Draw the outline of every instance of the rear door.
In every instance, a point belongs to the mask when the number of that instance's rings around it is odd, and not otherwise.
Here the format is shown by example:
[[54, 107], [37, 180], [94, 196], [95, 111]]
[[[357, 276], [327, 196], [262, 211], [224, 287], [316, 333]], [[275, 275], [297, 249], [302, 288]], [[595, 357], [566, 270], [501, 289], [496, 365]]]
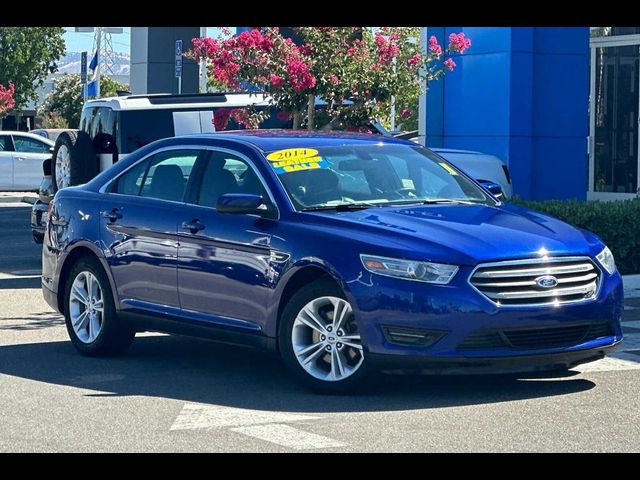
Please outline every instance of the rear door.
[[0, 134], [0, 190], [5, 189], [13, 189], [13, 149], [10, 135], [4, 135]]
[[44, 160], [51, 157], [50, 150], [51, 146], [43, 141], [25, 136], [13, 135], [14, 150], [13, 157], [14, 161], [13, 174], [13, 180], [14, 188], [19, 189], [33, 190], [38, 188], [42, 179], [43, 172], [42, 165]]
[[178, 314], [180, 307], [177, 289], [177, 223], [189, 177], [198, 157], [203, 152], [197, 148], [164, 149], [137, 163], [121, 175], [110, 185], [102, 203], [101, 214], [101, 238], [109, 252], [108, 260], [117, 288], [121, 308], [156, 313]]

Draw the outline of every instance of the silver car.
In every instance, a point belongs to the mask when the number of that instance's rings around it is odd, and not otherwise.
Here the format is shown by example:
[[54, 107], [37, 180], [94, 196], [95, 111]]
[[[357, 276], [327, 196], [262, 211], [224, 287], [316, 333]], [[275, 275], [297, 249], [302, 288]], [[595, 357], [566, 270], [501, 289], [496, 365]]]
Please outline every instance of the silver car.
[[0, 131], [0, 191], [24, 191], [37, 190], [40, 184], [43, 172], [42, 165], [44, 160], [51, 157], [51, 152], [54, 142], [41, 136], [24, 132]]

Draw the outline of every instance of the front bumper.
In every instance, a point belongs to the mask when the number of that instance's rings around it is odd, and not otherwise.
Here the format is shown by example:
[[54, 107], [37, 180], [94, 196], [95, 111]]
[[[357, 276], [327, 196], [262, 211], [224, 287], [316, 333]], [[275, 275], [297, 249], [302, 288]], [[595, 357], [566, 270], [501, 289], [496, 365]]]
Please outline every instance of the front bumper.
[[46, 217], [48, 209], [48, 203], [44, 203], [39, 198], [32, 206], [31, 218], [31, 222], [32, 234], [40, 236], [44, 236], [46, 228]]
[[372, 366], [380, 370], [392, 372], [406, 372], [428, 374], [446, 374], [450, 375], [523, 373], [528, 372], [569, 369], [581, 364], [599, 360], [616, 348], [621, 343], [618, 341], [612, 345], [584, 350], [538, 355], [527, 355], [503, 357], [490, 357], [478, 358], [456, 357], [445, 358], [416, 356], [405, 356], [378, 354], [368, 354], [367, 358]]
[[33, 205], [31, 215], [31, 226], [34, 239], [37, 243], [41, 243], [45, 233], [46, 225], [46, 219], [49, 203], [54, 196], [52, 179], [50, 175], [45, 175], [42, 180], [39, 189], [39, 197]]
[[[622, 279], [619, 274], [604, 274], [597, 298], [591, 301], [555, 306], [498, 306], [468, 284], [466, 280], [472, 269], [467, 268], [449, 285], [432, 285], [369, 274], [349, 284], [351, 297], [355, 308], [362, 341], [367, 356], [372, 362], [391, 368], [453, 373], [486, 372], [512, 372], [566, 368], [601, 358], [622, 340], [620, 320], [623, 309]], [[410, 340], [424, 334], [422, 344], [419, 340], [412, 344]]]

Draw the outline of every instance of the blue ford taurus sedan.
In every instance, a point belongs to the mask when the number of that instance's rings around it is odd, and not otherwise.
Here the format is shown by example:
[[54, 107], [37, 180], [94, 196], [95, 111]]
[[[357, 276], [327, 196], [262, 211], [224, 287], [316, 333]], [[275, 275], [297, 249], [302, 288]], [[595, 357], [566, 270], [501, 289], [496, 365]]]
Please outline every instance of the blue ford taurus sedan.
[[573, 227], [554, 218], [501, 202], [460, 170], [427, 149], [410, 142], [376, 136], [276, 131], [248, 131], [171, 138], [154, 142], [114, 165], [85, 185], [60, 190], [51, 204], [43, 251], [43, 294], [49, 304], [64, 314], [71, 341], [83, 355], [113, 355], [126, 351], [138, 331], [151, 330], [194, 335], [277, 351], [293, 375], [317, 391], [346, 391], [358, 385], [372, 369], [421, 371], [434, 373], [511, 372], [564, 369], [603, 357], [621, 341], [622, 283], [610, 251], [594, 234]]

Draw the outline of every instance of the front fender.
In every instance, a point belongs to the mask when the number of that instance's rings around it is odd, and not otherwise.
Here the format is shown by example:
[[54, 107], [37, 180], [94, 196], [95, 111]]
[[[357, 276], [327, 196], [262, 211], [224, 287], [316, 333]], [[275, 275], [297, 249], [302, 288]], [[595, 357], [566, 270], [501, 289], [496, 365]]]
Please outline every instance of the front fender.
[[[277, 336], [279, 318], [278, 315], [281, 300], [286, 289], [290, 284], [291, 281], [296, 281], [294, 277], [303, 270], [311, 267], [316, 268], [321, 270], [338, 284], [343, 291], [348, 300], [354, 307], [354, 315], [359, 315], [355, 311], [356, 305], [355, 300], [349, 288], [348, 284], [334, 265], [319, 257], [307, 256], [298, 259], [288, 265], [285, 270], [281, 273], [280, 278], [273, 291], [268, 311], [268, 317], [267, 328], [265, 332], [268, 336], [274, 337]], [[299, 284], [298, 288], [304, 286]]]

